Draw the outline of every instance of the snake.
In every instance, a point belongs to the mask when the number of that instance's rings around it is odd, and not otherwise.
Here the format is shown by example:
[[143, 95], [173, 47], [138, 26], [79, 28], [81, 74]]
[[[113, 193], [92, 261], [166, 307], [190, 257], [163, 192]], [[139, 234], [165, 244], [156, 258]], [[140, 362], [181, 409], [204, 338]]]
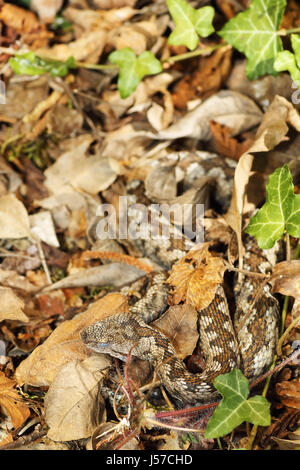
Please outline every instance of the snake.
[[[164, 334], [149, 324], [164, 313], [168, 307], [169, 287], [166, 282], [167, 273], [163, 271], [148, 276], [148, 282], [143, 296], [128, 311], [109, 316], [85, 328], [79, 336], [87, 348], [97, 353], [103, 353], [125, 361], [129, 354], [137, 358], [150, 362], [168, 393], [182, 404], [212, 403], [221, 396], [213, 384], [215, 378], [236, 368], [240, 368], [251, 383], [264, 373], [269, 367], [273, 359], [278, 339], [279, 321], [279, 305], [277, 300], [272, 294], [270, 285], [254, 276], [243, 275], [243, 282], [235, 286], [235, 311], [232, 319], [223, 285], [218, 285], [214, 298], [206, 308], [198, 311], [199, 345], [205, 357], [206, 366], [202, 372], [196, 373], [189, 371], [185, 363], [178, 357], [170, 339]], [[244, 271], [254, 271], [265, 274], [272, 269], [267, 253], [259, 248], [252, 237], [248, 236], [245, 248]], [[170, 254], [174, 253], [171, 248], [161, 245], [155, 248], [156, 256], [161, 249], [164, 259], [170, 259]]]

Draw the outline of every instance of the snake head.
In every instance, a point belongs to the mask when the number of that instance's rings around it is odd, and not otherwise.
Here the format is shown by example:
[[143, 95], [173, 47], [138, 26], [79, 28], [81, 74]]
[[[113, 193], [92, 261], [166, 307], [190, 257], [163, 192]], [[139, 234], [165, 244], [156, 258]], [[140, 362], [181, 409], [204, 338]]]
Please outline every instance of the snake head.
[[[130, 351], [133, 356], [148, 359], [147, 352], [152, 346], [147, 344], [147, 338], [142, 338], [137, 334], [140, 324], [134, 317], [127, 313], [122, 313], [110, 316], [85, 328], [80, 334], [81, 339], [88, 348], [99, 353], [104, 353], [125, 361]], [[141, 357], [141, 351], [143, 351], [143, 357]]]

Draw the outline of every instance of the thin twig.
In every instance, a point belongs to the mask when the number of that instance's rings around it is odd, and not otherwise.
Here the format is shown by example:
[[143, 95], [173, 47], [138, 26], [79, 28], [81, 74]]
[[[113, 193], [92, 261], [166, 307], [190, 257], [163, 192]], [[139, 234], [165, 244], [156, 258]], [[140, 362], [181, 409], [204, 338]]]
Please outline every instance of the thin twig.
[[31, 434], [24, 436], [19, 437], [18, 439], [14, 441], [4, 445], [0, 446], [0, 450], [9, 450], [18, 448], [33, 442], [47, 434], [47, 430], [34, 430]]
[[40, 240], [36, 237], [33, 236], [34, 240], [37, 245], [42, 265], [48, 281], [49, 285], [52, 284], [52, 280], [51, 277], [46, 260], [42, 246]]

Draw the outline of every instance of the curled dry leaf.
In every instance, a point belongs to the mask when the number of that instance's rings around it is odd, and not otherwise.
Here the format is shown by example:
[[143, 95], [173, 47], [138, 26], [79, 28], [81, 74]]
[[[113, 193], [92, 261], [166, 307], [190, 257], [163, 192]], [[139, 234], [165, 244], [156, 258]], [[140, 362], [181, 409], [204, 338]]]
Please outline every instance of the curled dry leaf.
[[16, 382], [6, 377], [4, 373], [0, 371], [0, 405], [5, 408], [6, 411], [11, 418], [13, 427], [17, 429], [24, 423], [29, 416], [30, 412], [22, 397], [18, 393], [15, 389]]
[[109, 286], [120, 287], [127, 283], [133, 282], [143, 275], [147, 271], [142, 271], [136, 267], [120, 263], [113, 263], [85, 269], [75, 273], [52, 284], [44, 288], [43, 293], [58, 289], [89, 286], [90, 287]]
[[148, 133], [148, 135], [155, 139], [176, 139], [186, 137], [195, 138], [199, 140], [209, 140], [211, 137], [210, 120], [213, 120], [223, 125], [226, 125], [232, 129], [232, 135], [236, 135], [257, 125], [261, 120], [262, 115], [260, 110], [254, 102], [246, 96], [239, 93], [227, 90], [222, 90], [207, 99], [190, 112], [188, 112], [174, 124], [167, 129], [157, 134]]
[[293, 408], [300, 410], [300, 379], [293, 379], [295, 380], [280, 382], [276, 384], [276, 390], [278, 397], [279, 395], [280, 400], [285, 406]]
[[0, 287], [0, 296], [1, 300], [0, 311], [0, 322], [4, 320], [16, 320], [24, 322], [28, 322], [29, 320], [25, 313], [23, 312], [24, 306], [24, 302], [15, 294], [11, 288], [7, 287]]
[[209, 244], [205, 244], [199, 249], [193, 249], [188, 252], [186, 256], [173, 266], [171, 274], [166, 282], [172, 286], [171, 299], [171, 304], [177, 304], [180, 302], [185, 302], [200, 310], [205, 308], [211, 303], [214, 298], [216, 290], [218, 285], [223, 282], [223, 275], [226, 268], [222, 259], [214, 256], [210, 253], [208, 248]]
[[300, 314], [300, 260], [294, 260], [290, 261], [284, 261], [274, 266], [273, 270], [272, 275], [269, 282], [273, 285], [273, 292], [280, 293], [283, 295], [290, 296], [294, 297], [295, 299], [292, 311], [292, 317], [295, 318]]
[[117, 312], [128, 310], [126, 298], [119, 293], [107, 295], [90, 306], [86, 311], [81, 313], [71, 320], [61, 323], [46, 340], [43, 344], [37, 347], [19, 366], [16, 370], [16, 379], [20, 385], [26, 383], [35, 386], [49, 386], [63, 366], [70, 361], [85, 359], [88, 354], [85, 347], [79, 338], [80, 331], [89, 325]]
[[158, 329], [168, 337], [170, 338], [178, 356], [183, 359], [192, 354], [196, 346], [199, 336], [197, 328], [197, 312], [195, 308], [190, 305], [184, 304], [186, 305], [176, 305], [169, 308], [167, 312], [151, 325]]
[[49, 428], [48, 437], [56, 441], [66, 441], [84, 438], [91, 436], [95, 428], [106, 419], [106, 415], [104, 401], [100, 393], [101, 382], [111, 362], [105, 355], [94, 355], [80, 362], [77, 360], [71, 361], [64, 366], [56, 376], [49, 389], [45, 398], [45, 418]]
[[101, 30], [91, 31], [92, 32], [85, 33], [78, 39], [74, 41], [67, 44], [60, 44], [56, 45], [51, 48], [40, 48], [35, 51], [36, 55], [46, 58], [62, 61], [66, 61], [72, 55], [76, 61], [82, 61], [93, 55], [93, 57], [97, 56], [96, 61], [101, 54], [105, 44], [107, 35], [105, 31]]

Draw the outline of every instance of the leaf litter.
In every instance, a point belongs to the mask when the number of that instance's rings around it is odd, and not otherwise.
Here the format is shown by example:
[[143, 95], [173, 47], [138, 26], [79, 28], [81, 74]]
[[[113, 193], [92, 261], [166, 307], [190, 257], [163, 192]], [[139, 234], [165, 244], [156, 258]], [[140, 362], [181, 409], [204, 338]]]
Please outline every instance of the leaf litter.
[[[151, 2], [117, 1], [72, 2], [50, 1], [31, 1], [30, 9], [0, 2], [0, 72], [6, 87], [6, 104], [0, 104], [0, 412], [0, 446], [30, 447], [36, 439], [48, 448], [73, 440], [86, 449], [198, 449], [243, 448], [251, 440], [243, 420], [261, 426], [254, 448], [296, 448], [299, 440], [299, 375], [297, 359], [282, 369], [272, 381], [268, 401], [260, 395], [248, 396], [247, 383], [238, 382], [243, 389], [238, 412], [226, 394], [207, 427], [213, 410], [193, 410], [185, 416], [178, 411], [163, 390], [159, 398], [150, 395], [160, 384], [143, 362], [127, 358], [125, 365], [113, 363], [106, 355], [91, 355], [80, 341], [79, 331], [107, 316], [128, 311], [130, 300], [139, 298], [145, 274], [163, 268], [144, 254], [134, 241], [121, 238], [105, 242], [97, 238], [96, 226], [104, 217], [97, 212], [100, 203], [109, 203], [119, 210], [119, 196], [127, 196], [132, 203], [178, 203], [181, 215], [184, 204], [205, 204], [204, 225], [208, 242], [187, 254], [169, 270], [170, 309], [151, 325], [170, 337], [178, 354], [194, 372], [206, 367], [198, 344], [197, 311], [210, 304], [220, 283], [224, 283], [230, 301], [231, 275], [223, 261], [225, 252], [232, 267], [243, 264], [242, 232], [252, 210], [264, 211], [266, 181], [275, 168], [290, 172], [289, 192], [293, 200], [281, 223], [298, 227], [299, 147], [297, 136], [300, 126], [297, 106], [293, 106], [291, 82], [287, 72], [250, 81], [245, 73], [256, 79], [257, 70], [270, 71], [275, 49], [281, 52], [282, 42], [276, 31], [281, 15], [273, 11], [270, 25], [264, 25], [265, 17], [255, 24], [259, 40], [265, 26], [272, 40], [260, 64], [251, 52], [251, 39], [244, 50], [248, 63], [235, 56], [230, 45], [182, 62], [171, 62], [171, 57], [188, 52], [199, 44], [204, 50], [214, 29], [212, 3], [217, 3], [224, 22], [231, 19], [221, 35], [234, 47], [238, 37], [233, 33], [236, 24], [248, 24], [263, 4], [255, 0], [251, 9], [239, 13], [234, 2], [206, 2], [189, 10], [184, 27], [180, 20], [184, 1]], [[281, 359], [291, 354], [299, 338], [299, 261], [289, 260], [276, 264], [270, 280], [274, 292], [289, 297], [280, 351]], [[285, 27], [297, 27], [297, 7], [291, 0], [283, 20]], [[216, 379], [216, 388], [233, 387], [239, 372], [233, 371], [231, 377]], [[226, 421], [228, 437], [222, 427], [222, 441], [214, 440], [219, 421]], [[292, 250], [299, 234], [296, 228], [288, 230]], [[25, 426], [31, 421], [39, 423], [31, 433]], [[25, 440], [21, 442], [18, 432], [25, 428]], [[67, 62], [71, 55], [77, 63]], [[173, 31], [167, 43], [168, 30]], [[293, 61], [293, 74], [298, 72]], [[106, 62], [107, 68], [96, 67]]]

